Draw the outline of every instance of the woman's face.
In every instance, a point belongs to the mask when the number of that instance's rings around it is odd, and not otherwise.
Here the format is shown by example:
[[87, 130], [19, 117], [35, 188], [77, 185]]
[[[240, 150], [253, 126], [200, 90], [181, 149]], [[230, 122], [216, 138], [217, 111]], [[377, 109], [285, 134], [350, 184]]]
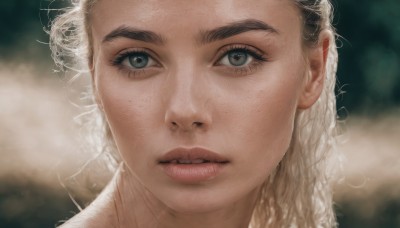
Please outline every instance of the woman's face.
[[288, 0], [205, 0], [201, 1], [153, 0], [143, 1], [135, 0], [103, 1], [94, 6], [91, 19], [94, 49], [93, 76], [97, 100], [105, 115], [123, 160], [140, 184], [168, 207], [178, 211], [188, 212], [213, 210], [253, 196], [281, 160], [289, 146], [293, 130], [296, 110], [301, 106], [305, 75], [308, 71], [302, 47], [301, 17], [293, 2]]

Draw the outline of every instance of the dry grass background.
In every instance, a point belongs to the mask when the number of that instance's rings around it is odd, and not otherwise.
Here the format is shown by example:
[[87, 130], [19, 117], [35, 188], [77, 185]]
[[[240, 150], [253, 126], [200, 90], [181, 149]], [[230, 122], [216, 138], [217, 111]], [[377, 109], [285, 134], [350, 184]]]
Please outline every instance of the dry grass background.
[[[67, 178], [76, 172], [90, 156], [79, 150], [80, 146], [76, 136], [79, 130], [74, 124], [73, 117], [81, 111], [72, 105], [70, 89], [66, 88], [66, 82], [55, 75], [34, 75], [34, 66], [24, 65], [3, 65], [0, 69], [0, 227], [53, 227], [57, 221], [69, 217], [77, 211], [68, 195], [73, 194], [80, 203], [84, 204], [90, 201], [92, 194], [100, 190], [103, 182], [96, 183], [99, 177], [92, 177], [82, 174], [74, 182]], [[345, 133], [340, 137], [345, 142], [337, 149], [344, 154], [343, 172], [335, 188], [335, 196], [341, 227], [400, 227], [400, 114], [399, 110], [373, 118], [351, 116], [346, 120]], [[66, 188], [86, 189], [85, 191], [75, 192]]]
[[66, 85], [55, 74], [53, 79], [45, 76], [32, 76], [33, 66], [20, 65], [15, 66], [11, 69], [6, 66], [1, 66], [0, 77], [0, 139], [1, 153], [5, 159], [1, 159], [0, 175], [8, 174], [17, 172], [22, 174], [31, 175], [41, 181], [47, 182], [51, 179], [55, 172], [64, 172], [68, 169], [73, 168], [68, 165], [75, 156], [71, 156], [75, 150], [74, 129], [72, 118], [76, 111], [70, 103], [67, 93], [63, 89]]

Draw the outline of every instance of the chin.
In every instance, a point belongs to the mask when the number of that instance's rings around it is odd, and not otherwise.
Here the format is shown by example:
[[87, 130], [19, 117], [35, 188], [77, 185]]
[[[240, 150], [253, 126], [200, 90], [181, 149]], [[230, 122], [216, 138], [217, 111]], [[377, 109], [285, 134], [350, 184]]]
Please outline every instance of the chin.
[[250, 189], [245, 189], [238, 186], [234, 187], [234, 188], [226, 186], [214, 186], [204, 185], [202, 186], [186, 186], [168, 191], [163, 191], [158, 198], [171, 210], [178, 213], [188, 214], [203, 213], [213, 212], [227, 208], [228, 208], [237, 203], [238, 201], [243, 200], [251, 202], [250, 198], [257, 194]]
[[180, 213], [203, 213], [220, 209], [225, 207], [230, 204], [234, 201], [239, 197], [236, 192], [236, 198], [235, 196], [235, 192], [231, 191], [228, 194], [224, 193], [224, 188], [218, 184], [206, 184], [201, 184], [194, 185], [176, 184], [171, 185], [153, 186], [148, 188], [153, 194], [154, 197], [160, 202], [173, 211]]
[[193, 214], [206, 213], [216, 211], [225, 208], [232, 203], [232, 202], [218, 198], [217, 196], [213, 197], [209, 197], [205, 198], [198, 195], [199, 196], [194, 196], [190, 198], [183, 197], [180, 199], [170, 199], [166, 202], [165, 202], [169, 209], [175, 212], [183, 214]]

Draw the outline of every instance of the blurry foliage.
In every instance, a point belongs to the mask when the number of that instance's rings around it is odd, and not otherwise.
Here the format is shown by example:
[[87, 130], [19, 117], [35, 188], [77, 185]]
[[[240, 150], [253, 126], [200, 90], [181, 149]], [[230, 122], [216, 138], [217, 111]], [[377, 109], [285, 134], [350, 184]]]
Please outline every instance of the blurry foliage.
[[1, 30], [0, 41], [0, 61], [17, 61], [21, 62], [46, 65], [47, 67], [51, 61], [50, 52], [47, 44], [48, 42], [48, 37], [45, 31], [49, 29], [50, 18], [54, 18], [59, 11], [50, 9], [59, 9], [67, 5], [67, 1], [34, 0], [6, 0], [4, 1], [0, 1], [0, 26]]
[[378, 207], [374, 206], [372, 209], [368, 207], [368, 202], [362, 201], [364, 202], [342, 202], [338, 205], [336, 205], [336, 211], [338, 219], [339, 224], [339, 228], [345, 227], [354, 228], [362, 227], [363, 228], [396, 228], [400, 227], [400, 219], [399, 215], [400, 209], [400, 199], [390, 199], [380, 203], [383, 204]]
[[73, 211], [77, 211], [75, 206], [64, 189], [61, 189], [60, 186], [51, 186], [31, 180], [25, 177], [11, 175], [7, 177], [0, 177], [0, 228], [24, 228], [55, 227], [55, 225], [60, 223], [63, 219], [67, 219], [73, 215]]
[[336, 6], [335, 17], [335, 23], [338, 32], [343, 38], [339, 38], [339, 58], [338, 79], [339, 83], [338, 88], [342, 88], [346, 93], [342, 96], [338, 96], [338, 107], [344, 107], [351, 113], [356, 113], [366, 115], [375, 115], [395, 106], [400, 106], [400, 0], [368, 0], [362, 1], [336, 0], [334, 4]]

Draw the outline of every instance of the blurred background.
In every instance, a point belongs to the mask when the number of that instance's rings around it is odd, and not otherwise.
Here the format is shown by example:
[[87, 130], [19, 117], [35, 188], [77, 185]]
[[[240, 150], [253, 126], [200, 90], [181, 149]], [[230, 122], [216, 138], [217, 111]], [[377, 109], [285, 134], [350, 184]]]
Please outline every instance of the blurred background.
[[[59, 9], [67, 5], [67, 1], [33, 0], [0, 1], [0, 181], [0, 227], [53, 227], [64, 219], [69, 218], [79, 211], [78, 205], [85, 206], [101, 189], [108, 177], [85, 175], [86, 169], [78, 175], [74, 176], [92, 155], [84, 153], [76, 137], [80, 130], [76, 126], [76, 117], [84, 110], [73, 104], [82, 88], [76, 83], [69, 83], [68, 76], [58, 72], [52, 61], [47, 43], [48, 37], [44, 30], [48, 29], [49, 19], [53, 18], [59, 11], [50, 9]], [[334, 23], [341, 37], [338, 41], [340, 58], [338, 73], [337, 99], [340, 122], [343, 133], [339, 138], [343, 142], [337, 149], [344, 154], [343, 165], [343, 172], [335, 186], [335, 205], [340, 228], [356, 227], [371, 228], [389, 228], [400, 227], [400, 0], [366, 0], [362, 1], [334, 0], [335, 16]], [[93, 161], [90, 166], [99, 165]]]

